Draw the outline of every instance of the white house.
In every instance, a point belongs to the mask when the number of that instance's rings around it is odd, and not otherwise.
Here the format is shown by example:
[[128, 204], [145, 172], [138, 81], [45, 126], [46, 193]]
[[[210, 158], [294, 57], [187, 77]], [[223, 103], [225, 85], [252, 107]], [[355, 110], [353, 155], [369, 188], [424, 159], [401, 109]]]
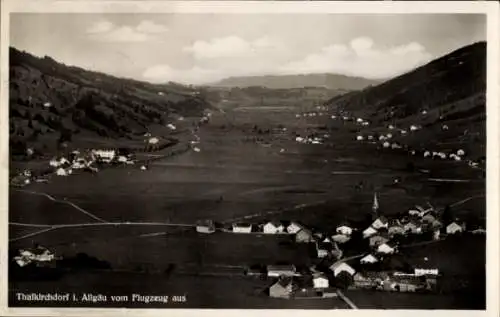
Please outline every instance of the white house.
[[267, 267], [267, 276], [270, 277], [291, 276], [297, 275], [296, 274], [296, 269], [294, 265], [270, 265], [268, 266]]
[[433, 275], [439, 275], [439, 270], [437, 269], [431, 269], [415, 268], [414, 271], [414, 275], [416, 276]]
[[304, 138], [299, 136], [297, 138], [296, 136], [296, 140], [295, 138], [296, 142], [298, 142], [300, 143], [304, 141]]
[[445, 131], [449, 129], [448, 124], [447, 126], [446, 124], [442, 126], [442, 130], [446, 130]]
[[402, 130], [400, 131], [402, 135], [406, 135], [407, 133], [407, 131], [406, 130]]
[[389, 125], [388, 128], [391, 130], [395, 128], [393, 125]]
[[149, 139], [148, 142], [150, 144], [156, 144], [160, 141], [159, 140], [157, 137], [153, 137]]
[[411, 125], [410, 127], [410, 131], [417, 131], [419, 129], [418, 126], [414, 125]]
[[63, 157], [59, 159], [59, 165], [67, 164], [71, 163], [64, 157]]
[[465, 151], [463, 149], [459, 149], [457, 152], [457, 155], [460, 156], [464, 156], [465, 155]]
[[394, 142], [391, 146], [392, 149], [401, 149], [402, 148], [399, 144], [395, 143]]
[[196, 229], [197, 232], [200, 233], [214, 233], [215, 231], [215, 225], [213, 221], [209, 220], [205, 220], [197, 222]]
[[323, 258], [327, 257], [329, 253], [328, 250], [319, 248], [317, 250], [317, 257], [319, 258]]
[[373, 137], [374, 136], [370, 135], [366, 138], [369, 140], [373, 140]]
[[412, 209], [408, 211], [409, 215], [412, 216], [418, 216], [420, 215], [420, 211]]
[[329, 281], [327, 277], [326, 278], [323, 274], [320, 274], [313, 276], [313, 287], [316, 289], [328, 288], [329, 286]]
[[353, 276], [356, 272], [356, 270], [346, 263], [344, 262], [336, 262], [329, 267], [332, 272], [333, 272], [334, 276], [336, 276], [342, 272], [346, 272], [350, 275]]
[[59, 161], [55, 158], [54, 158], [50, 160], [49, 165], [53, 167], [58, 167], [60, 165]]
[[346, 235], [351, 235], [353, 231], [354, 230], [350, 227], [345, 225], [343, 225], [336, 228], [336, 232], [339, 234]]
[[378, 232], [377, 230], [370, 226], [371, 227], [369, 227], [363, 231], [363, 234], [362, 232], [364, 238], [366, 238], [370, 237], [374, 235]]
[[331, 119], [336, 119], [336, 117], [337, 116], [333, 115], [332, 114]]
[[281, 223], [272, 221], [270, 221], [263, 226], [263, 232], [266, 234], [272, 234], [281, 233], [284, 231], [284, 227]]
[[356, 138], [356, 140], [360, 141], [364, 140], [363, 136], [358, 135]]
[[351, 239], [350, 236], [341, 234], [337, 234], [331, 237], [334, 242], [342, 244], [347, 242]]
[[430, 157], [431, 155], [430, 151], [425, 151], [424, 153], [424, 157]]
[[383, 243], [377, 247], [377, 251], [378, 253], [387, 254], [393, 254], [395, 251], [395, 249], [386, 243]]
[[426, 115], [427, 113], [427, 111], [426, 110], [422, 110], [421, 113], [422, 115]]
[[375, 229], [388, 228], [388, 220], [383, 216], [381, 216], [374, 221], [371, 226], [372, 227]]
[[99, 158], [105, 162], [110, 162], [114, 159], [116, 155], [116, 151], [114, 150], [92, 150], [92, 154], [96, 157]]
[[304, 228], [303, 227], [303, 226], [295, 222], [292, 222], [287, 226], [286, 231], [291, 234], [295, 234]]
[[388, 133], [386, 136], [387, 139], [389, 139], [393, 137], [392, 133]]
[[201, 149], [197, 147], [193, 147], [194, 152], [198, 152], [197, 153], [201, 151]]
[[463, 232], [463, 230], [462, 226], [459, 225], [455, 222], [451, 222], [446, 228], [446, 233], [449, 234], [454, 234]]
[[404, 228], [405, 232], [409, 232], [413, 234], [418, 234], [422, 233], [422, 229], [420, 225], [416, 222], [410, 221], [404, 225]]
[[58, 168], [56, 171], [56, 175], [61, 176], [68, 176], [68, 172], [63, 168]]
[[376, 247], [385, 243], [389, 241], [389, 239], [383, 236], [377, 235], [375, 235], [369, 238], [369, 245], [372, 247]]
[[362, 123], [363, 121], [363, 119], [361, 118], [357, 118], [357, 120], [355, 120], [359, 123]]
[[361, 264], [372, 264], [378, 262], [378, 259], [374, 256], [371, 254], [369, 254], [362, 258], [360, 261]]
[[385, 148], [389, 148], [390, 147], [390, 143], [387, 141], [386, 140], [383, 144], [384, 149]]
[[176, 126], [170, 123], [166, 125], [168, 126], [167, 127], [172, 130], [176, 130]]
[[233, 232], [236, 233], [250, 233], [252, 228], [252, 225], [250, 224], [240, 223], [236, 223], [232, 225]]
[[382, 141], [386, 139], [387, 138], [383, 135], [380, 135], [378, 139], [380, 140], [378, 141]]
[[369, 122], [365, 121], [363, 122], [362, 123], [363, 126], [368, 126], [369, 124]]
[[147, 167], [143, 165], [139, 168], [142, 170], [146, 170], [147, 168]]

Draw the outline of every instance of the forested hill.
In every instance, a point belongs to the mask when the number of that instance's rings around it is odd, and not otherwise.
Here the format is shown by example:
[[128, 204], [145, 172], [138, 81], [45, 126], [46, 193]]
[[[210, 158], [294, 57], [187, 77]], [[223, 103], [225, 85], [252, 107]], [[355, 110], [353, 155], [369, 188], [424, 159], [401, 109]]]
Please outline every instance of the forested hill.
[[47, 56], [41, 58], [10, 47], [10, 64], [10, 131], [11, 141], [22, 142], [29, 142], [45, 135], [58, 135], [62, 133], [83, 134], [107, 139], [128, 138], [144, 134], [150, 125], [164, 125], [174, 117], [183, 116], [201, 116], [203, 111], [210, 106], [195, 89], [177, 84], [158, 85], [134, 80], [116, 77], [63, 64]]

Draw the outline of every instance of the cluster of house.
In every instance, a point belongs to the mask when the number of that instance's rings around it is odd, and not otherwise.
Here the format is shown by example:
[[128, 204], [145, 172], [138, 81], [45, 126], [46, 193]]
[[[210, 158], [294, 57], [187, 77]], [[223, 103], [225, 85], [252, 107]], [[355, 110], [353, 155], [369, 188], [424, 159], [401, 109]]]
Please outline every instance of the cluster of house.
[[305, 112], [307, 113], [297, 114], [296, 115], [297, 118], [304, 117], [312, 117], [321, 116], [325, 116], [328, 114], [325, 112]]
[[59, 176], [67, 176], [72, 174], [74, 170], [87, 170], [93, 172], [98, 172], [98, 168], [95, 165], [96, 162], [109, 164], [113, 163], [128, 164], [134, 164], [134, 162], [131, 158], [131, 156], [119, 155], [116, 150], [110, 149], [93, 149], [82, 154], [79, 150], [72, 151], [68, 157], [64, 156], [52, 158], [48, 164], [55, 169], [55, 174]]
[[[338, 285], [338, 281], [342, 281], [343, 287], [389, 291], [407, 292], [430, 291], [435, 290], [440, 273], [438, 268], [414, 267], [412, 272], [401, 272], [392, 268], [388, 269], [383, 266], [397, 255], [399, 242], [395, 241], [395, 236], [421, 235], [426, 232], [432, 232], [432, 239], [441, 239], [441, 234], [452, 235], [461, 233], [465, 231], [465, 222], [453, 221], [445, 226], [442, 225], [432, 207], [427, 209], [416, 205], [416, 209], [410, 209], [407, 215], [392, 219], [382, 216], [376, 218], [367, 228], [360, 232], [363, 239], [367, 240], [370, 248], [367, 252], [358, 256], [343, 258], [342, 245], [351, 240], [353, 235], [358, 229], [345, 224], [338, 226], [333, 235], [314, 233], [297, 223], [293, 223], [294, 230], [283, 230], [280, 226], [268, 224], [268, 233], [284, 231], [282, 232], [296, 233], [296, 242], [315, 243], [318, 259], [326, 260], [327, 270], [319, 270], [313, 266], [308, 272], [298, 273], [293, 265], [267, 266], [267, 277], [279, 277], [269, 289], [270, 297], [289, 298], [306, 294], [312, 296], [327, 297], [331, 296], [331, 285]], [[485, 234], [485, 229], [477, 229], [470, 232], [474, 234]], [[374, 209], [378, 208], [378, 202], [375, 194], [374, 201]], [[376, 264], [385, 264], [377, 268]], [[309, 282], [304, 285], [304, 279]], [[351, 261], [358, 261], [357, 265]], [[302, 283], [301, 287], [296, 286]]]
[[[378, 140], [383, 148], [392, 149], [401, 149], [407, 147], [395, 142], [391, 142], [398, 130], [401, 136], [405, 136], [412, 132], [414, 132], [422, 129], [422, 126], [414, 124], [410, 125], [409, 128], [397, 128], [394, 124], [390, 124], [386, 127], [390, 132], [374, 135], [376, 134], [370, 134], [366, 135], [360, 134], [356, 135], [356, 141], [370, 141], [374, 143]], [[462, 149], [459, 149], [455, 151], [448, 151], [448, 153], [437, 151], [423, 150], [422, 153], [424, 157], [446, 159], [450, 159], [456, 161], [463, 161], [466, 152]], [[332, 115], [331, 119], [340, 119], [344, 121], [352, 121], [363, 126], [368, 126], [369, 122], [366, 120], [361, 118], [357, 118], [345, 115], [341, 116]], [[468, 165], [473, 168], [479, 168], [479, 163], [468, 159]], [[417, 155], [417, 150], [408, 149], [408, 152], [412, 155]], [[449, 125], [443, 124], [441, 129], [445, 131], [449, 129]], [[428, 111], [422, 110], [422, 115], [426, 115]]]
[[306, 228], [297, 222], [288, 222], [270, 221], [256, 224], [239, 222], [233, 223], [227, 226], [218, 228], [216, 224], [211, 220], [199, 220], [196, 225], [196, 231], [200, 233], [213, 233], [219, 229], [223, 232], [227, 232], [245, 234], [255, 233], [262, 234], [286, 234], [295, 236], [295, 241], [299, 243], [306, 243], [315, 242], [315, 239], [311, 230]]
[[55, 254], [46, 248], [42, 246], [38, 246], [31, 249], [23, 249], [19, 250], [19, 254], [12, 259], [21, 267], [24, 267], [29, 264], [33, 263], [37, 265], [43, 265], [49, 262], [55, 261], [56, 259]]
[[328, 134], [324, 134], [321, 136], [316, 136], [318, 135], [310, 136], [297, 136], [295, 139], [296, 142], [303, 144], [321, 144], [325, 141], [323, 140], [330, 137], [330, 135]]

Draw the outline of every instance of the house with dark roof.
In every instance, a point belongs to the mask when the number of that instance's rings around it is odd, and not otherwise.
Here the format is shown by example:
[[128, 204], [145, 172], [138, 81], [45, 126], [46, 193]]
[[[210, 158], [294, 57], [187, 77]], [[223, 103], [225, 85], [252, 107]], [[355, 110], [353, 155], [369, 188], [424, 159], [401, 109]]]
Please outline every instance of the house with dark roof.
[[196, 231], [200, 233], [211, 233], [215, 232], [215, 225], [213, 221], [211, 220], [201, 220], [197, 222], [196, 227]]
[[301, 243], [308, 243], [315, 242], [314, 236], [313, 235], [311, 231], [305, 228], [304, 227], [295, 234], [295, 238], [296, 242]]
[[282, 223], [281, 223], [277, 221], [270, 221], [263, 225], [262, 230], [263, 228], [263, 233], [269, 234], [273, 234], [282, 233], [285, 229]]
[[280, 279], [269, 288], [269, 296], [275, 298], [289, 298], [292, 296], [293, 290], [293, 281], [291, 277], [281, 277]]

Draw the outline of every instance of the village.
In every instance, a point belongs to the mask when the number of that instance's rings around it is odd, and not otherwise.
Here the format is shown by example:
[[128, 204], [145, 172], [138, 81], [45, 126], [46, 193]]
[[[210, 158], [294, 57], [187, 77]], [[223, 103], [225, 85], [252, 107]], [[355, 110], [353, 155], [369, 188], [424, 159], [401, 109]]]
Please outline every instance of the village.
[[[211, 220], [200, 220], [194, 226], [199, 234], [213, 234], [217, 232], [254, 235], [256, 239], [263, 235], [274, 235], [289, 236], [291, 244], [310, 244], [312, 252], [313, 263], [309, 268], [291, 263], [284, 264], [266, 263], [247, 267], [244, 272], [247, 276], [269, 279], [270, 284], [265, 293], [273, 298], [327, 298], [339, 296], [338, 290], [365, 290], [395, 292], [438, 292], [441, 273], [440, 267], [430, 267], [425, 265], [426, 259], [419, 266], [408, 264], [399, 252], [402, 246], [440, 241], [450, 236], [465, 234], [485, 234], [485, 230], [480, 228], [469, 229], [464, 221], [452, 216], [448, 207], [437, 209], [428, 203], [427, 208], [417, 206], [397, 215], [387, 216], [380, 212], [377, 193], [374, 193], [370, 223], [339, 223], [334, 232], [324, 232], [320, 229], [309, 228], [297, 221], [277, 221], [218, 223]], [[147, 163], [138, 163], [133, 154], [113, 149], [92, 149], [84, 151], [74, 150], [68, 154], [52, 158], [49, 163], [53, 176], [68, 176], [78, 170], [93, 173], [97, 173], [101, 167], [115, 165], [139, 165], [141, 170], [147, 170]], [[390, 141], [398, 130], [401, 137], [423, 128], [418, 125], [412, 125], [407, 129], [398, 129], [393, 125], [389, 125], [387, 133], [372, 133], [364, 136], [359, 132], [355, 141], [368, 141], [373, 144], [380, 142], [379, 149], [405, 150], [411, 155], [417, 155], [417, 150]], [[46, 248], [38, 246], [32, 250], [23, 249], [13, 258], [20, 268], [30, 264], [45, 266], [59, 259]], [[429, 149], [419, 149], [425, 157], [463, 161], [467, 153], [461, 148], [447, 154]], [[25, 170], [12, 180], [13, 185], [24, 186], [33, 182], [47, 182], [45, 178], [35, 177], [30, 170]], [[295, 133], [295, 142], [307, 144], [321, 144], [331, 135], [328, 133], [314, 133], [307, 136], [299, 136]], [[340, 120], [364, 127], [369, 127], [369, 121], [340, 112], [329, 117], [333, 120]], [[195, 130], [190, 131], [194, 139], [188, 143], [194, 152], [200, 152], [200, 139]], [[326, 107], [318, 107], [319, 112], [310, 112], [296, 115], [296, 119], [305, 116], [326, 116]], [[144, 142], [149, 146], [154, 146], [160, 142], [159, 138], [146, 133]], [[480, 162], [468, 160], [468, 165], [473, 168], [479, 168]], [[200, 124], [208, 123], [210, 114], [200, 118]], [[172, 130], [178, 129], [174, 124], [166, 126]], [[280, 128], [280, 134], [287, 132], [286, 128]], [[284, 153], [287, 149], [281, 148], [279, 153]], [[428, 112], [423, 111], [421, 115], [425, 116]], [[449, 128], [443, 124], [443, 130]]]
[[426, 209], [420, 206], [409, 210], [405, 216], [390, 218], [379, 214], [378, 198], [375, 193], [373, 203], [373, 222], [365, 228], [358, 228], [345, 223], [339, 225], [334, 232], [324, 233], [306, 227], [295, 221], [271, 221], [263, 223], [236, 223], [220, 227], [208, 220], [200, 221], [195, 229], [200, 233], [210, 234], [217, 231], [230, 232], [237, 234], [276, 235], [289, 235], [295, 243], [309, 243], [314, 245], [316, 259], [314, 266], [298, 268], [294, 264], [254, 266], [248, 269], [246, 274], [271, 279], [275, 282], [267, 290], [270, 297], [287, 299], [306, 297], [325, 298], [337, 296], [336, 290], [352, 289], [357, 290], [373, 290], [395, 292], [437, 292], [441, 272], [439, 267], [417, 266], [407, 265], [399, 253], [399, 248], [411, 244], [431, 243], [452, 236], [464, 234], [485, 234], [485, 230], [481, 228], [467, 231], [466, 223], [457, 218], [447, 219], [446, 212], [441, 212], [431, 206]]

